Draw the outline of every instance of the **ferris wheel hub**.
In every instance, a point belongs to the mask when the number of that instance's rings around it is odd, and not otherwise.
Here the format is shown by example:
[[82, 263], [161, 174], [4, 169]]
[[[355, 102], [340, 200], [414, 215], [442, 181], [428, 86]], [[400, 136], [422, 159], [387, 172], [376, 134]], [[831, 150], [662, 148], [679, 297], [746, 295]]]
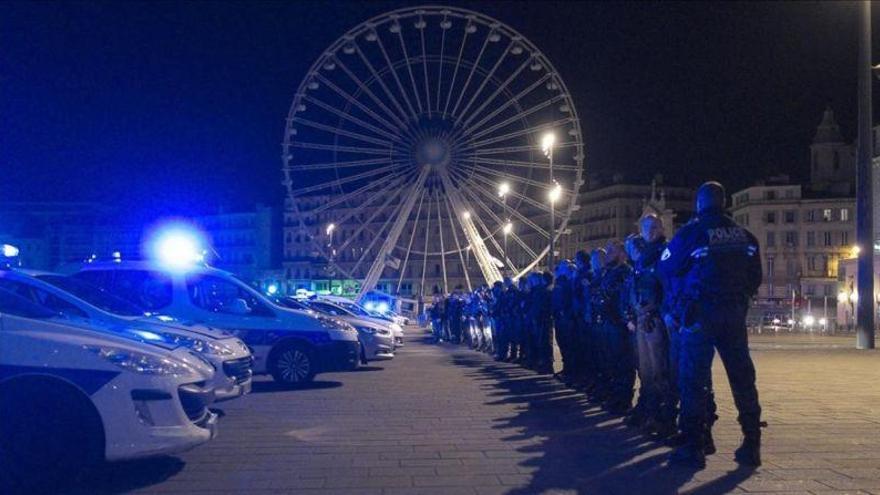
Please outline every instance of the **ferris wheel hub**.
[[434, 168], [445, 167], [449, 164], [451, 155], [449, 143], [440, 138], [435, 136], [431, 136], [422, 139], [416, 146], [416, 158], [415, 163], [422, 165], [429, 165]]

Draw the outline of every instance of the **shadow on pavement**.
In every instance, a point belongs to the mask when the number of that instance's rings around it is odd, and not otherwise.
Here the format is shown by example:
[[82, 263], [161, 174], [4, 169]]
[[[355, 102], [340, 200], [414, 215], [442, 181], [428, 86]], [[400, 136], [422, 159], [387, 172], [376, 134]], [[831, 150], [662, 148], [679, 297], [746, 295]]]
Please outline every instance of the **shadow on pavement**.
[[381, 371], [385, 369], [383, 367], [367, 365], [362, 365], [355, 369], [350, 371], [351, 372], [364, 372]]
[[695, 469], [666, 466], [668, 449], [644, 436], [634, 429], [624, 426], [621, 420], [588, 403], [583, 394], [567, 388], [548, 375], [539, 375], [514, 365], [494, 362], [479, 354], [456, 352], [452, 359], [456, 365], [471, 368], [467, 373], [472, 378], [491, 388], [489, 405], [516, 405], [512, 415], [496, 420], [495, 429], [512, 431], [504, 440], [529, 444], [518, 449], [522, 453], [534, 455], [520, 463], [521, 471], [530, 474], [531, 478], [525, 487], [511, 487], [507, 494], [520, 495], [560, 491], [570, 491], [582, 494], [661, 494], [690, 493], [710, 495], [728, 493], [753, 473], [751, 469], [740, 469], [717, 475], [716, 479], [700, 484], [694, 482]]
[[256, 394], [295, 391], [328, 389], [341, 387], [343, 384], [337, 381], [331, 381], [318, 380], [296, 386], [291, 386], [272, 381], [267, 381], [253, 382], [252, 393]]
[[93, 469], [85, 475], [84, 479], [69, 489], [59, 492], [64, 494], [79, 495], [116, 494], [147, 487], [161, 483], [172, 477], [182, 470], [185, 465], [183, 461], [175, 457], [164, 456], [155, 458], [104, 464]]

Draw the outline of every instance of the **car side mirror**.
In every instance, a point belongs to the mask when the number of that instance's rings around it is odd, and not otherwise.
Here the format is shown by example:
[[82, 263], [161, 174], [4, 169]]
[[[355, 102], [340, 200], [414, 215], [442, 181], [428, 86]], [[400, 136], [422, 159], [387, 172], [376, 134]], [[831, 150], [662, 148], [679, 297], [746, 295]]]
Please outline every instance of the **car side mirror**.
[[229, 307], [230, 313], [238, 315], [245, 315], [250, 314], [251, 310], [245, 300], [240, 298], [235, 298], [237, 299], [233, 299]]

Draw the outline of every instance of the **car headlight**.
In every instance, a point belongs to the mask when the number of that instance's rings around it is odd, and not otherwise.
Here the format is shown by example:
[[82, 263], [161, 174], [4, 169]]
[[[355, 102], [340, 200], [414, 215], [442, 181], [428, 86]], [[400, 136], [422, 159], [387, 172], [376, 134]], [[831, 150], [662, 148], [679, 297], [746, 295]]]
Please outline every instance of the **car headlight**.
[[371, 335], [376, 333], [377, 331], [376, 329], [364, 326], [358, 326], [356, 327], [357, 331], [363, 332]]
[[179, 346], [185, 347], [196, 352], [207, 355], [228, 356], [234, 354], [234, 351], [225, 345], [212, 340], [206, 340], [194, 337], [171, 333], [161, 333], [166, 340]]
[[403, 331], [403, 329], [399, 324], [395, 323], [391, 323], [393, 324], [389, 325], [392, 330], [397, 333], [402, 333]]
[[195, 373], [194, 369], [185, 363], [174, 359], [162, 358], [136, 351], [109, 347], [93, 347], [87, 346], [86, 348], [105, 360], [127, 371], [140, 374], [165, 376]]

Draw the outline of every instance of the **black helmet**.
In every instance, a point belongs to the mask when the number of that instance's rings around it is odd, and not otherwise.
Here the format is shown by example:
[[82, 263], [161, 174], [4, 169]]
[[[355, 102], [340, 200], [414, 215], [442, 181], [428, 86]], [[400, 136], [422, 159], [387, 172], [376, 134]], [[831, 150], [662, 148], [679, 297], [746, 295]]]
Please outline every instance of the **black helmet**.
[[720, 211], [724, 209], [726, 200], [726, 193], [724, 188], [719, 182], [709, 181], [700, 186], [696, 194], [696, 206], [697, 214], [703, 214], [712, 211]]

